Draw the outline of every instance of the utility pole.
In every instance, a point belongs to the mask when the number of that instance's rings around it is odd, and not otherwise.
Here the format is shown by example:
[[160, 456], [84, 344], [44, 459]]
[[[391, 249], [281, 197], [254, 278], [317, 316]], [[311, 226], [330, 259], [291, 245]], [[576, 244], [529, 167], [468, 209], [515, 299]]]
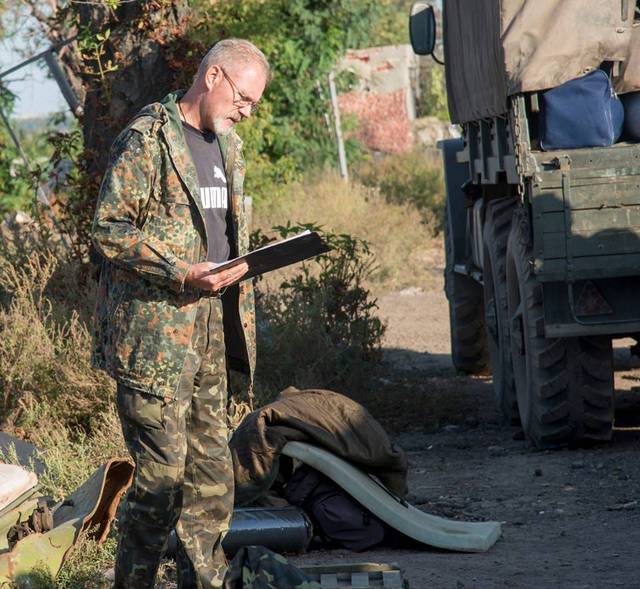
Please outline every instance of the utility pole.
[[332, 107], [334, 120], [336, 140], [338, 152], [339, 166], [341, 176], [346, 180], [348, 180], [348, 174], [346, 157], [342, 133], [340, 115], [335, 84], [334, 72], [333, 71], [328, 74], [328, 80]]

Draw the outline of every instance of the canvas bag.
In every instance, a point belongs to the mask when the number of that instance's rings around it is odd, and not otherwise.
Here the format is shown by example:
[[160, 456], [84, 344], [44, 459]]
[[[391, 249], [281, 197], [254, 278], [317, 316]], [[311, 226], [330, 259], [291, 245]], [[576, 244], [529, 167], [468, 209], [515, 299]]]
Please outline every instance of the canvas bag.
[[557, 87], [542, 93], [540, 120], [540, 145], [543, 150], [569, 149], [590, 147], [609, 146], [616, 142], [622, 134], [624, 119], [624, 110], [621, 102], [614, 92], [609, 76], [605, 71], [598, 69], [582, 77], [571, 80]]
[[337, 484], [307, 465], [301, 465], [293, 474], [286, 486], [286, 498], [292, 504], [302, 508], [310, 515], [315, 525], [326, 539], [347, 549], [355, 551], [362, 551], [377, 545], [385, 538], [385, 528], [384, 523], [357, 502]]

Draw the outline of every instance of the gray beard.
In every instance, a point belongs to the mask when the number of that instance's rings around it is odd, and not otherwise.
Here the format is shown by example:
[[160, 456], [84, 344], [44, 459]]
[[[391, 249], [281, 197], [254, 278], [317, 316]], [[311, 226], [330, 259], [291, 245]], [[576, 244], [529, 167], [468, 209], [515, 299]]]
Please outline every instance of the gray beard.
[[214, 132], [219, 136], [225, 136], [229, 134], [233, 129], [233, 125], [227, 126], [224, 125], [225, 120], [221, 117], [217, 117], [214, 121]]

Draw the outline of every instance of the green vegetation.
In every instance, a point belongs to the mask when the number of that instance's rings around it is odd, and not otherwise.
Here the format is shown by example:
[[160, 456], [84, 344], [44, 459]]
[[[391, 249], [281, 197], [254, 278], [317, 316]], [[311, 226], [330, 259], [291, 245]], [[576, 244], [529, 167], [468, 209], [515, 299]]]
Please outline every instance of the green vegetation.
[[[36, 201], [37, 187], [46, 180], [55, 163], [56, 141], [66, 134], [60, 130], [66, 123], [66, 116], [55, 114], [49, 117], [32, 121], [32, 125], [25, 125], [12, 120], [12, 128], [19, 141], [22, 152], [16, 146], [4, 124], [0, 120], [0, 215], [5, 215], [15, 211], [33, 212]], [[0, 84], [0, 107], [9, 119], [13, 109], [15, 96]]]
[[409, 203], [415, 206], [422, 214], [424, 221], [437, 231], [441, 229], [444, 198], [444, 190], [442, 172], [438, 159], [439, 155], [425, 153], [424, 148], [415, 148], [411, 152], [402, 154], [395, 154], [379, 158], [371, 158], [357, 169], [357, 175], [364, 184], [375, 188], [391, 202], [396, 203]]
[[79, 283], [75, 268], [63, 269], [51, 253], [41, 254], [34, 250], [26, 256], [12, 259], [0, 258], [0, 295], [3, 304], [0, 308], [0, 392], [0, 417], [5, 426], [24, 423], [24, 409], [37, 403], [47, 408], [47, 414], [57, 416], [63, 423], [88, 427], [93, 416], [103, 413], [110, 404], [112, 385], [107, 377], [90, 369], [91, 334], [89, 324], [80, 317], [84, 306], [79, 304], [79, 300], [90, 301], [94, 285], [79, 286], [74, 294], [73, 279]]
[[276, 393], [290, 385], [300, 388], [327, 388], [341, 391], [347, 394], [367, 388], [372, 367], [382, 357], [380, 349], [384, 326], [374, 313], [377, 306], [364, 284], [369, 277], [374, 263], [368, 244], [364, 241], [346, 234], [338, 235], [322, 231], [312, 225], [297, 226], [288, 225], [273, 227], [283, 238], [306, 229], [319, 230], [331, 248], [331, 252], [301, 265], [301, 269], [283, 281], [277, 289], [258, 290], [257, 303], [260, 354], [256, 374], [258, 396], [263, 401], [272, 399]]
[[[275, 225], [282, 224], [282, 219], [289, 219], [300, 225], [312, 223], [322, 226], [325, 231], [365, 238], [375, 262], [364, 284], [375, 296], [416, 284], [423, 285], [431, 280], [432, 266], [437, 263], [431, 258], [436, 227], [423, 223], [423, 214], [407, 199], [401, 202], [390, 201], [378, 187], [368, 187], [356, 180], [346, 182], [334, 171], [323, 171], [306, 175], [302, 182], [296, 182], [287, 187], [286, 193], [268, 206], [259, 207], [254, 216], [254, 226], [266, 233]], [[289, 275], [274, 273], [260, 283], [258, 287], [275, 289]], [[437, 190], [436, 186], [427, 190]]]
[[[450, 122], [449, 117], [444, 70], [443, 66], [437, 64], [429, 58], [421, 58], [420, 77], [420, 96], [417, 102], [417, 116], [433, 116], [445, 122]], [[424, 64], [427, 59], [428, 63]]]
[[[274, 77], [264, 96], [259, 113], [254, 120], [240, 126], [239, 131], [245, 141], [246, 159], [252, 164], [252, 172], [247, 177], [247, 193], [253, 195], [258, 202], [272, 198], [288, 182], [300, 178], [303, 172], [335, 159], [335, 148], [332, 137], [324, 125], [323, 116], [328, 110], [326, 81], [328, 72], [347, 49], [390, 43], [406, 42], [406, 8], [400, 9], [397, 2], [365, 0], [246, 0], [242, 2], [223, 2], [216, 5], [214, 18], [210, 2], [195, 2], [195, 9], [203, 14], [202, 23], [192, 31], [192, 37], [198, 40], [200, 51], [223, 36], [248, 37], [264, 51], [272, 66]], [[318, 84], [324, 89], [321, 95], [317, 90]], [[402, 28], [398, 15], [402, 15]]]
[[[334, 253], [283, 275], [270, 277], [258, 283], [258, 401], [267, 401], [290, 383], [300, 386], [329, 387], [367, 399], [367, 384], [378, 359], [383, 326], [375, 314], [375, 300], [369, 290], [383, 291], [429, 280], [424, 254], [430, 240], [419, 239], [421, 214], [409, 203], [388, 203], [384, 196], [357, 183], [346, 183], [336, 175], [326, 173], [289, 186], [285, 196], [270, 208], [258, 209], [255, 222], [265, 231], [282, 218], [294, 218], [306, 223], [317, 218], [336, 247]], [[93, 305], [95, 284], [81, 280], [76, 267], [36, 253], [40, 244], [19, 239], [25, 249], [6, 254], [0, 269], [0, 364], [7, 369], [0, 375], [0, 390], [5, 391], [4, 407], [0, 412], [4, 430], [26, 438], [40, 448], [48, 473], [40, 479], [45, 492], [59, 499], [78, 486], [108, 457], [126, 455], [113, 405], [113, 384], [89, 365], [91, 309]], [[100, 586], [102, 575], [113, 559], [113, 541], [101, 547], [86, 538], [78, 545], [55, 582], [43, 577], [41, 587], [75, 589]], [[346, 232], [367, 236], [368, 244]], [[279, 234], [294, 230], [294, 226], [279, 228]]]
[[[29, 209], [33, 192], [29, 171], [23, 159], [15, 147], [5, 126], [0, 120], [0, 186], [2, 190], [0, 201], [0, 214], [5, 214], [11, 211]], [[11, 113], [15, 96], [0, 84], [0, 107], [7, 116]]]

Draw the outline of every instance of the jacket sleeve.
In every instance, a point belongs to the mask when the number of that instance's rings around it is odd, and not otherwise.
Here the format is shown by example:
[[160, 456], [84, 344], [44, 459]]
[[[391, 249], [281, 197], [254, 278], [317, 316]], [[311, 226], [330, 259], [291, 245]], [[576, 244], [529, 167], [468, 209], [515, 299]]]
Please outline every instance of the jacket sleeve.
[[145, 278], [168, 287], [177, 292], [182, 292], [190, 264], [176, 257], [164, 243], [140, 230], [147, 211], [157, 169], [154, 163], [153, 150], [149, 139], [141, 132], [130, 129], [125, 131], [116, 139], [110, 155], [109, 164], [101, 185], [92, 231], [92, 240], [98, 251], [106, 258], [115, 264], [126, 268]]

